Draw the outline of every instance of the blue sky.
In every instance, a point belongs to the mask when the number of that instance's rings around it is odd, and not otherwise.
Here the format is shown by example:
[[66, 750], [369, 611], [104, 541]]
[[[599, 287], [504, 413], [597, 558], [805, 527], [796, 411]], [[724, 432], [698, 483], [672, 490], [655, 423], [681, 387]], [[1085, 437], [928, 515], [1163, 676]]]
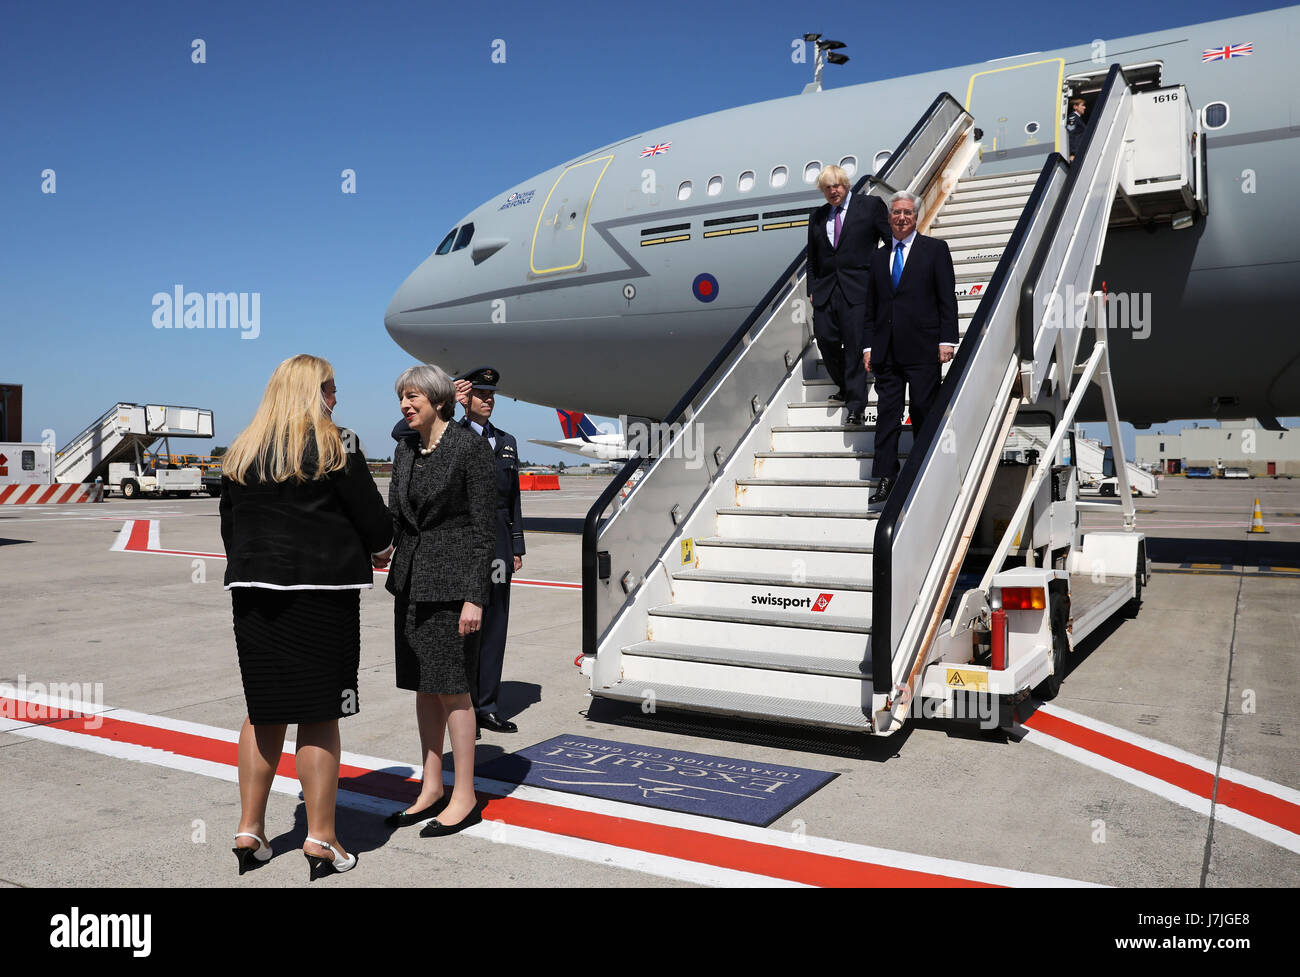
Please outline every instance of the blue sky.
[[[1267, 9], [1271, 4], [1189, 2], [1161, 9], [1105, 0], [1084, 6], [1000, 3], [932, 5], [907, 14], [910, 31], [875, 40], [871, 26], [889, 18], [885, 8], [807, 7], [761, 2], [721, 6], [671, 1], [648, 4], [216, 3], [78, 3], [7, 0], [0, 12], [0, 284], [0, 381], [24, 384], [24, 437], [34, 441], [51, 428], [59, 445], [118, 400], [209, 407], [215, 412], [218, 444], [227, 444], [252, 415], [273, 366], [294, 353], [311, 352], [333, 361], [340, 393], [336, 420], [357, 430], [373, 456], [391, 454], [387, 432], [397, 414], [391, 382], [411, 361], [383, 329], [383, 313], [397, 286], [465, 212], [500, 190], [588, 149], [663, 123], [799, 91], [812, 67], [791, 62], [791, 40], [810, 30], [843, 39], [852, 61], [827, 73], [828, 88]], [[236, 330], [156, 330], [153, 296], [181, 285], [189, 290], [258, 293], [261, 335], [248, 341]], [[503, 399], [496, 420], [520, 439], [524, 458], [547, 462], [576, 457], [522, 443], [560, 433], [553, 410]], [[356, 171], [356, 194], [341, 193], [343, 169]], [[192, 62], [194, 39], [204, 41], [206, 63]], [[54, 170], [55, 194], [41, 192], [45, 170]], [[505, 41], [505, 63], [491, 60], [496, 40]]]

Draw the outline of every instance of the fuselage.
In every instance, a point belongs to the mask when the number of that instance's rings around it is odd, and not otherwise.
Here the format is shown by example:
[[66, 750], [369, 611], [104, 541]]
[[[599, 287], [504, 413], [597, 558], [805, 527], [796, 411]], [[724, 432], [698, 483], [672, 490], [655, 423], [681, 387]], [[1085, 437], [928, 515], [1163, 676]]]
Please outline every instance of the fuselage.
[[[981, 173], [1039, 169], [1050, 152], [1066, 152], [1063, 87], [1109, 67], [1157, 64], [1161, 86], [1185, 84], [1194, 107], [1225, 103], [1226, 124], [1207, 130], [1210, 213], [1189, 227], [1112, 228], [1095, 285], [1130, 297], [1146, 322], [1111, 332], [1114, 379], [1122, 417], [1138, 425], [1175, 418], [1300, 415], [1300, 332], [1291, 327], [1300, 294], [1300, 181], [1288, 157], [1300, 135], [1300, 105], [1290, 69], [1299, 56], [1300, 8], [1288, 8], [1106, 42], [1104, 52], [1089, 44], [743, 106], [648, 130], [574, 158], [498, 194], [469, 213], [398, 289], [385, 316], [388, 332], [409, 354], [455, 371], [488, 358], [502, 371], [504, 393], [523, 400], [604, 415], [664, 417], [807, 241], [807, 213], [823, 201], [815, 183], [819, 169], [834, 162], [857, 176], [875, 171], [941, 91], [965, 104], [983, 131]], [[1252, 53], [1206, 61], [1206, 50], [1252, 42]]]

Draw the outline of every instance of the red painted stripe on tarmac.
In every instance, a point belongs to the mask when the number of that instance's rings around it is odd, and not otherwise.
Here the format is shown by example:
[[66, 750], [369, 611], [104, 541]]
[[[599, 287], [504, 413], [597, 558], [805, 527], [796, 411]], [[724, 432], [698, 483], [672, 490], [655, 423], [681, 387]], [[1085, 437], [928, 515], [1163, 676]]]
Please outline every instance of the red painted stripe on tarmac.
[[[1209, 772], [1079, 725], [1040, 710], [1027, 720], [1024, 725], [1207, 799], [1214, 797], [1215, 777]], [[1291, 832], [1300, 834], [1300, 806], [1265, 792], [1219, 777], [1217, 802]]]
[[149, 520], [136, 520], [132, 522], [130, 534], [125, 549], [136, 552], [148, 552]]
[[[996, 887], [986, 883], [731, 838], [705, 832], [578, 810], [540, 802], [486, 795], [483, 819], [670, 857], [763, 876], [825, 887]], [[35, 705], [33, 721], [68, 731], [237, 767], [237, 744], [185, 732], [167, 730], [105, 716], [89, 716], [76, 712]], [[353, 792], [398, 800], [411, 800], [417, 795], [413, 780], [345, 764], [340, 768], [340, 787]], [[24, 720], [29, 703], [1, 696], [5, 716]], [[296, 778], [294, 756], [283, 753], [277, 768], [278, 775]], [[88, 717], [98, 728], [86, 726]]]

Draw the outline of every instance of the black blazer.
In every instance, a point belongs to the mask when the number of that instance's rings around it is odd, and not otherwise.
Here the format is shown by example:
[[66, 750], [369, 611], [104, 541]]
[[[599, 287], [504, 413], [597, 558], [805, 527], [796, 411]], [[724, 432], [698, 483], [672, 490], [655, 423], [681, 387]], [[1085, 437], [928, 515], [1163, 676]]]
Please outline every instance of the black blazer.
[[839, 247], [833, 249], [826, 233], [826, 224], [832, 213], [831, 205], [827, 203], [816, 209], [809, 218], [807, 262], [807, 292], [816, 307], [829, 303], [833, 287], [838, 281], [850, 305], [862, 304], [866, 299], [869, 261], [882, 240], [889, 241], [892, 235], [884, 202], [880, 197], [854, 193], [842, 223]]
[[957, 311], [954, 270], [947, 242], [918, 234], [906, 259], [897, 292], [893, 288], [891, 272], [894, 242], [892, 238], [873, 255], [870, 267], [870, 287], [865, 310], [863, 345], [872, 351], [872, 364], [883, 362], [889, 356], [897, 363], [911, 365], [937, 362], [941, 343], [958, 344]]
[[413, 601], [467, 601], [486, 606], [490, 583], [490, 562], [494, 551], [496, 498], [494, 457], [488, 441], [455, 423], [449, 423], [437, 448], [416, 468], [419, 440], [414, 434], [401, 440], [396, 449], [389, 498], [396, 548], [390, 565], [387, 586], [389, 592]]
[[[392, 538], [392, 520], [375, 485], [361, 450], [349, 453], [346, 468], [318, 480], [277, 482], [260, 480], [251, 468], [243, 485], [222, 477], [220, 504], [221, 532], [227, 559], [225, 587], [258, 586], [276, 589], [353, 589], [373, 586], [371, 554], [386, 550]], [[308, 470], [314, 470], [315, 444], [308, 443]], [[344, 442], [356, 437], [343, 430]]]

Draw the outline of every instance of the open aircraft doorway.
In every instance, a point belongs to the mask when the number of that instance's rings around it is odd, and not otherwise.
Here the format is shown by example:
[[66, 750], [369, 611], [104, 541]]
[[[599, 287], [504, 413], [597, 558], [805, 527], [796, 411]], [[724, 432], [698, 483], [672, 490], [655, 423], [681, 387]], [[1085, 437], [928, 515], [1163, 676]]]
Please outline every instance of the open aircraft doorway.
[[1060, 132], [1063, 119], [1061, 94], [1064, 77], [1064, 59], [1054, 58], [981, 71], [970, 76], [964, 108], [974, 117], [976, 125], [983, 131], [984, 150], [981, 161], [987, 172], [997, 172], [1004, 161], [1013, 169], [1035, 168], [1034, 159], [1060, 149]]

